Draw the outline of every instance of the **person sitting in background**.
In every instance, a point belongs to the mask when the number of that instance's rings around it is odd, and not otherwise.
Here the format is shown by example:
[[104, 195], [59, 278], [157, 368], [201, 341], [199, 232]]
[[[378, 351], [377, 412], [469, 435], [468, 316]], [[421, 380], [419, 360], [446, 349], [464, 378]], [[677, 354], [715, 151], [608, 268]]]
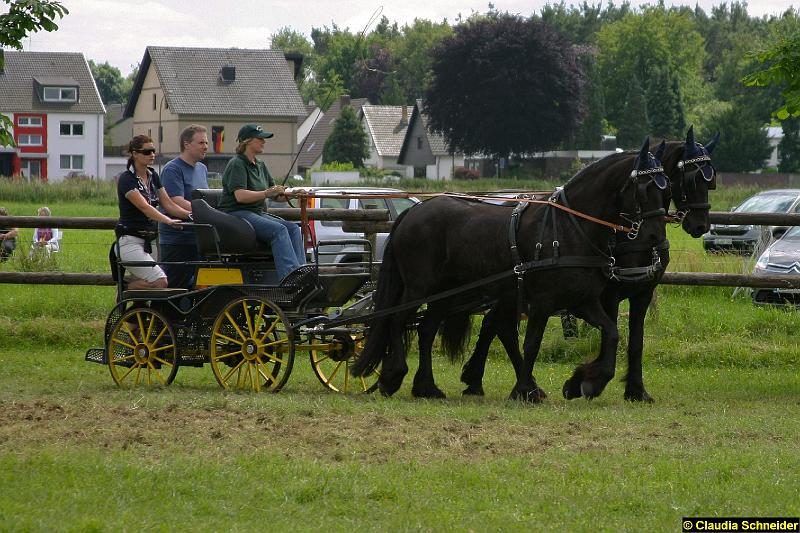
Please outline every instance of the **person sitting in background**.
[[[36, 228], [33, 235], [33, 242], [31, 246], [31, 256], [39, 250], [48, 256], [53, 252], [60, 252], [60, 246], [59, 242], [61, 237], [59, 230], [54, 228], [46, 227], [44, 228]], [[47, 217], [51, 216], [51, 212], [49, 208], [45, 206], [38, 209], [37, 213], [39, 217]]]
[[[18, 228], [6, 228], [0, 228], [0, 262], [5, 262], [13, 253], [16, 247], [16, 238], [18, 234]], [[8, 210], [4, 207], [0, 207], [0, 216], [9, 216]]]

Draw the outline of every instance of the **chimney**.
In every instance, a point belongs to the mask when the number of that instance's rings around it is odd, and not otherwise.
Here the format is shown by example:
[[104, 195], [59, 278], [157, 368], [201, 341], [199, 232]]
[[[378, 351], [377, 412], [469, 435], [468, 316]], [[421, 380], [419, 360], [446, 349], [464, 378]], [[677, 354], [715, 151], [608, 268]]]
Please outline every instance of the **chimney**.
[[403, 106], [402, 104], [402, 109], [401, 124], [407, 124], [408, 122], [408, 106], [404, 104]]
[[236, 70], [235, 66], [231, 65], [224, 65], [220, 71], [220, 80], [225, 83], [230, 83], [236, 80]]
[[345, 94], [340, 96], [340, 107], [344, 108], [345, 107], [350, 105], [351, 103], [351, 98], [349, 94]]

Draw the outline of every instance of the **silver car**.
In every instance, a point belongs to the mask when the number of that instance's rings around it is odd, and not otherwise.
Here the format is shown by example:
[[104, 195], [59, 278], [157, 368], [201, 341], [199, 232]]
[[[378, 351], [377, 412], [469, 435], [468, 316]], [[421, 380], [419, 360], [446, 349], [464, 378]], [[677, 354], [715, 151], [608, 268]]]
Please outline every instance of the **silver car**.
[[[394, 221], [401, 213], [419, 202], [417, 198], [379, 198], [356, 199], [345, 197], [349, 195], [373, 195], [405, 194], [402, 190], [390, 188], [325, 187], [301, 187], [305, 191], [327, 196], [323, 198], [312, 198], [309, 207], [316, 208], [362, 209], [367, 208], [388, 209], [390, 221]], [[361, 239], [365, 238], [365, 233], [347, 233], [342, 229], [343, 223], [339, 221], [323, 221], [313, 220], [311, 224], [311, 232], [314, 238], [315, 242], [333, 240], [352, 239]], [[322, 256], [319, 261], [341, 263], [362, 261], [362, 254], [358, 253], [363, 250], [363, 246], [356, 244], [351, 244], [333, 249], [337, 254]], [[376, 248], [373, 252], [375, 260], [381, 260], [386, 243], [388, 233], [377, 233], [376, 238]]]
[[[729, 250], [752, 254], [762, 234], [762, 226], [752, 225], [736, 225], [712, 224], [709, 232], [703, 235], [703, 247], [709, 251], [718, 251]], [[800, 213], [800, 189], [780, 189], [763, 191], [749, 198], [733, 209], [733, 212], [756, 213]], [[786, 227], [767, 227], [766, 229], [776, 238], [786, 231]]]
[[[793, 226], [781, 238], [773, 242], [760, 256], [754, 268], [753, 275], [777, 275], [796, 276], [800, 275], [800, 226]], [[800, 304], [800, 289], [754, 288], [752, 294], [753, 302], [758, 305], [792, 305], [796, 306]]]

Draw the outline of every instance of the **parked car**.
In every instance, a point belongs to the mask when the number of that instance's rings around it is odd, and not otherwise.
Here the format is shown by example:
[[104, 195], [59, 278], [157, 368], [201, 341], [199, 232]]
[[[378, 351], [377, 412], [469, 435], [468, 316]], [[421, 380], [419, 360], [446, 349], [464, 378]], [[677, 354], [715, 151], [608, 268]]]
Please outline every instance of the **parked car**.
[[[719, 251], [728, 250], [751, 254], [762, 234], [762, 227], [755, 225], [737, 225], [711, 224], [709, 232], [703, 235], [703, 245], [706, 250], [714, 250]], [[800, 212], [800, 189], [765, 190], [745, 200], [731, 211], [735, 212], [796, 213]], [[768, 230], [774, 237], [778, 237], [786, 231], [787, 227], [775, 226], [769, 226]]]
[[[793, 226], [781, 238], [773, 242], [760, 256], [754, 268], [753, 275], [780, 275], [795, 276], [800, 275], [800, 226]], [[756, 288], [752, 292], [753, 302], [758, 305], [800, 305], [800, 289]]]
[[[377, 198], [359, 199], [331, 197], [311, 198], [309, 207], [316, 208], [362, 209], [372, 206], [378, 209], [388, 209], [390, 221], [394, 221], [402, 212], [420, 202], [415, 198]], [[341, 221], [323, 221], [313, 220], [311, 224], [311, 233], [314, 241], [349, 239], [359, 239], [365, 237], [364, 233], [348, 233], [343, 230]], [[303, 187], [302, 189], [311, 192], [328, 195], [342, 195], [349, 194], [354, 195], [404, 193], [400, 190], [391, 188], [320, 187]], [[364, 248], [357, 245], [340, 246], [337, 255], [329, 255], [321, 257], [321, 262], [331, 262], [342, 263], [360, 261], [362, 256], [356, 252]], [[377, 233], [376, 238], [376, 250], [372, 250], [376, 261], [382, 259], [388, 233]]]

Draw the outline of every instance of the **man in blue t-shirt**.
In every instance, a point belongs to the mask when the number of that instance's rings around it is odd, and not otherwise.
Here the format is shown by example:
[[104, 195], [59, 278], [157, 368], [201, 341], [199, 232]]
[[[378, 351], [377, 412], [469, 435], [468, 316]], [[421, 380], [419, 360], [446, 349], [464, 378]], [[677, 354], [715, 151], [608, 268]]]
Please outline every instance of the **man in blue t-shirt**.
[[[181, 132], [180, 139], [181, 152], [180, 156], [168, 162], [163, 168], [161, 175], [161, 182], [167, 193], [174, 202], [185, 209], [191, 211], [192, 190], [197, 189], [208, 188], [207, 167], [200, 161], [205, 158], [209, 145], [206, 127], [191, 124]], [[164, 224], [159, 224], [159, 238], [161, 261], [166, 262], [198, 261], [201, 259], [197, 248], [194, 231], [188, 226], [179, 231]], [[197, 265], [175, 265], [165, 264], [161, 266], [167, 275], [168, 287], [192, 289], [195, 282]]]

